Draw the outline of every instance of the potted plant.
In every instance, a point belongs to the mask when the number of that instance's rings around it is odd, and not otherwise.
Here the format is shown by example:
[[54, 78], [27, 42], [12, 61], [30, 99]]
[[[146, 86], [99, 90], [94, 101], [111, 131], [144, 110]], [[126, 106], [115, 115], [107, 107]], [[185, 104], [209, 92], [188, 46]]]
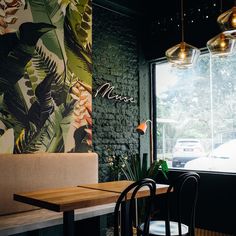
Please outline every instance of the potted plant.
[[157, 174], [160, 170], [161, 172], [167, 180], [168, 166], [166, 160], [163, 159], [155, 160], [149, 165], [148, 164], [148, 157], [147, 153], [144, 153], [142, 158], [142, 160], [138, 154], [136, 154], [132, 155], [129, 159], [126, 157], [120, 157], [121, 165], [121, 171], [125, 177], [127, 179], [136, 181], [143, 178], [149, 178], [156, 179], [157, 175]]

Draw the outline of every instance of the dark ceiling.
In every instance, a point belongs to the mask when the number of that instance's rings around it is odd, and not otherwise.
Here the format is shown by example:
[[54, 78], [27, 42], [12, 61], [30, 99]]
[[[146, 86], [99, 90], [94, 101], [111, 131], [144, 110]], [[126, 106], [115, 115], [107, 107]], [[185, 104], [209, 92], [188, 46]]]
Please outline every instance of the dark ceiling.
[[[105, 6], [114, 10], [122, 12], [126, 10], [127, 12], [134, 13], [138, 15], [147, 15], [159, 17], [160, 16], [168, 17], [169, 16], [173, 16], [178, 13], [180, 13], [180, 0], [163, 1], [157, 0], [93, 0], [93, 2]], [[229, 0], [225, 1], [221, 0], [188, 0], [184, 0], [184, 9], [186, 12], [190, 11], [194, 11], [194, 9], [201, 9], [207, 11], [216, 9], [220, 12], [222, 5], [222, 11], [226, 10], [233, 6], [236, 0]]]
[[[93, 0], [93, 3], [108, 9], [127, 16], [138, 20], [138, 25], [147, 57], [147, 59], [153, 59], [165, 56], [165, 50], [181, 41], [181, 21], [180, 17], [181, 13], [181, 1], [179, 0], [164, 1], [156, 0]], [[184, 30], [185, 42], [186, 42], [199, 48], [205, 48], [208, 40], [220, 33], [220, 29], [217, 23], [217, 17], [223, 12], [235, 5], [235, 0], [229, 0], [225, 1], [221, 0], [184, 0]]]

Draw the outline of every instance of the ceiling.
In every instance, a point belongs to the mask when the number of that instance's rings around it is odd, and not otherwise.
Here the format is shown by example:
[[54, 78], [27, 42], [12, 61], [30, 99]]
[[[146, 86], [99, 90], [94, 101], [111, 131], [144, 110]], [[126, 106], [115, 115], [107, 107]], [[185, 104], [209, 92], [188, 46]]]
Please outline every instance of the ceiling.
[[[163, 1], [157, 0], [93, 0], [93, 2], [114, 10], [119, 11], [122, 13], [126, 12], [127, 14], [128, 12], [132, 15], [142, 16], [143, 15], [148, 15], [154, 17], [164, 17], [173, 16], [180, 13], [180, 0]], [[233, 0], [229, 0], [225, 1], [221, 0], [204, 0], [190, 1], [184, 0], [184, 11], [189, 12], [193, 11], [197, 9], [201, 9], [204, 11], [210, 11], [216, 9], [220, 12], [222, 5], [222, 11], [226, 10], [233, 6], [235, 1]]]
[[[181, 11], [180, 0], [163, 1], [157, 0], [93, 0], [93, 3], [126, 16], [138, 19], [138, 25], [147, 57], [149, 59], [153, 59], [165, 56], [165, 50], [181, 41], [181, 17], [180, 19]], [[231, 8], [236, 4], [234, 0], [229, 0], [225, 1], [221, 0], [194, 0], [196, 1], [184, 0], [184, 41], [199, 48], [205, 48], [207, 41], [221, 32], [221, 31], [217, 22], [217, 17], [223, 12]]]

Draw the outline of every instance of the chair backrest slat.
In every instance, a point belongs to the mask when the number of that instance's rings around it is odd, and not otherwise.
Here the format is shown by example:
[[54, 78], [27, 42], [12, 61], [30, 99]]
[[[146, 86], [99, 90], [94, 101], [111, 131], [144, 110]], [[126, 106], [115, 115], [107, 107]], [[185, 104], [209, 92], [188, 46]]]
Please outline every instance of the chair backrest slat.
[[[189, 226], [189, 236], [194, 236], [195, 220], [195, 210], [197, 202], [198, 194], [198, 186], [200, 177], [197, 173], [193, 172], [188, 172], [178, 176], [176, 180], [172, 183], [170, 185], [167, 192], [166, 199], [166, 211], [165, 215], [166, 227], [166, 236], [171, 236], [170, 223], [169, 223], [172, 219], [170, 211], [173, 213], [173, 209], [175, 209], [174, 214], [175, 212], [175, 221], [177, 221], [179, 235], [182, 236], [182, 229], [181, 224], [186, 220], [185, 224]], [[171, 204], [174, 202], [175, 205]]]
[[149, 190], [149, 196], [145, 198], [146, 200], [146, 207], [144, 219], [145, 219], [144, 225], [143, 236], [148, 236], [151, 211], [151, 209], [156, 192], [156, 183], [154, 180], [147, 178], [140, 180], [133, 183], [124, 190], [120, 195], [116, 203], [114, 214], [114, 236], [133, 236], [133, 227], [136, 223], [136, 196], [139, 190], [143, 187], [147, 187]]

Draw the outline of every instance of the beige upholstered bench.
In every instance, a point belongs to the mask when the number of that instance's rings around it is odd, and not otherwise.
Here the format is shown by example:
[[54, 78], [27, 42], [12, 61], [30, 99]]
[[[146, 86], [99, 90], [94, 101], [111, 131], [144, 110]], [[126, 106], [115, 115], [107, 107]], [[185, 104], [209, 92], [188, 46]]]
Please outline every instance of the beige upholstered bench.
[[[55, 212], [44, 209], [38, 209], [24, 212], [16, 213], [8, 215], [0, 216], [0, 236], [6, 236], [25, 232], [30, 231], [36, 230], [44, 228], [63, 224], [63, 217], [62, 213]], [[107, 205], [102, 205], [94, 207], [79, 209], [75, 211], [75, 219], [76, 221], [90, 218], [105, 215], [114, 212], [114, 208], [115, 204], [105, 204]]]
[[[39, 153], [35, 154], [0, 154], [0, 236], [15, 234], [51, 226], [62, 224], [62, 213], [52, 212], [44, 209], [40, 209], [29, 205], [14, 201], [13, 198], [13, 194], [23, 192], [32, 191], [40, 189], [55, 188], [73, 186], [80, 184], [94, 183], [98, 182], [98, 157], [96, 153]], [[109, 213], [114, 210], [113, 204], [108, 204], [103, 206], [87, 208], [78, 210], [75, 213], [75, 219], [80, 220]]]

